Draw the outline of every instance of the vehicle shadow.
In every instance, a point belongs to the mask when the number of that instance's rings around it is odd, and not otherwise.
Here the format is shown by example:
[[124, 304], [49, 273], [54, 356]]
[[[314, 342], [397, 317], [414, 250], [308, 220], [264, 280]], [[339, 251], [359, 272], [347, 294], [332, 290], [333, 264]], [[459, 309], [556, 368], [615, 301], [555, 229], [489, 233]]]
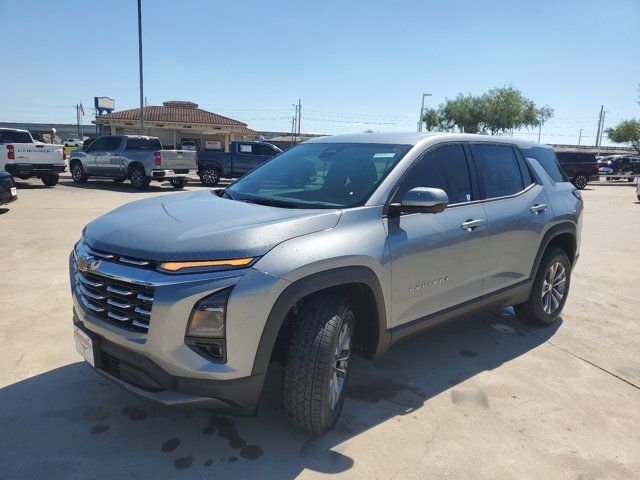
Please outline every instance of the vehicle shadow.
[[0, 208], [0, 215], [2, 215], [7, 213], [11, 210], [9, 208], [1, 207]]
[[[59, 184], [68, 187], [80, 189], [99, 190], [137, 194], [171, 191], [176, 191], [168, 181], [160, 183], [154, 182], [149, 185], [146, 190], [137, 190], [127, 181], [121, 182], [119, 183], [112, 180], [94, 180], [92, 179], [85, 183], [79, 184], [70, 179], [64, 179], [60, 178]], [[193, 181], [188, 183], [185, 189], [194, 186], [200, 186], [200, 184], [195, 184]]]
[[[432, 330], [429, 334], [406, 341], [374, 361], [355, 359], [348, 396], [340, 419], [335, 429], [321, 437], [300, 433], [291, 428], [280, 404], [282, 369], [276, 366], [270, 371], [258, 415], [254, 418], [232, 418], [197, 409], [163, 407], [138, 398], [104, 378], [85, 363], [79, 362], [40, 374], [0, 389], [0, 446], [0, 478], [74, 478], [127, 476], [170, 478], [181, 475], [215, 475], [219, 478], [255, 478], [294, 479], [305, 469], [325, 474], [347, 472], [357, 460], [346, 453], [343, 443], [384, 422], [408, 422], [406, 428], [415, 430], [418, 417], [411, 414], [426, 405], [433, 397], [450, 390], [451, 402], [478, 402], [478, 408], [488, 408], [487, 394], [462, 383], [480, 373], [496, 368], [546, 342], [562, 324], [561, 318], [548, 328], [530, 328], [520, 323], [510, 308], [463, 320]], [[420, 429], [434, 428], [439, 419], [431, 414], [419, 416], [433, 421], [421, 423]]]

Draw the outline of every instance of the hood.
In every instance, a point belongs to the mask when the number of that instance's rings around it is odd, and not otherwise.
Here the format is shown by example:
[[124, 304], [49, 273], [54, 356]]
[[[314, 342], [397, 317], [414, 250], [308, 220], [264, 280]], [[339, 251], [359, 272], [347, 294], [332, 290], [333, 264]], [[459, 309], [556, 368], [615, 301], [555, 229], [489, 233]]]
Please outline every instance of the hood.
[[209, 190], [190, 193], [176, 194], [137, 201], [123, 206], [93, 221], [86, 226], [85, 237], [90, 247], [108, 252], [149, 260], [168, 261], [229, 259], [261, 256], [278, 244], [291, 238], [333, 228], [339, 219], [341, 210], [327, 210], [285, 209], [219, 198]]

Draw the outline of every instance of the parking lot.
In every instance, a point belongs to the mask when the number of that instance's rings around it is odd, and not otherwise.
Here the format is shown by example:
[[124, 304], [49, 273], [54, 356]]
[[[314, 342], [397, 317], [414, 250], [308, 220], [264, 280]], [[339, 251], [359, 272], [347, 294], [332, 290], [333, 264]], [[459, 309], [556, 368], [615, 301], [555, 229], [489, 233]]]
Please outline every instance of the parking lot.
[[[510, 308], [451, 324], [397, 346], [376, 361], [357, 359], [345, 408], [336, 429], [319, 438], [294, 431], [279, 404], [280, 370], [273, 368], [257, 418], [223, 417], [204, 410], [164, 407], [140, 399], [100, 376], [81, 360], [74, 348], [67, 258], [85, 223], [125, 203], [153, 196], [180, 194], [168, 186], [153, 184], [147, 192], [134, 191], [128, 183], [96, 182], [76, 186], [66, 175], [55, 188], [46, 188], [38, 180], [18, 181], [18, 201], [0, 209], [1, 312], [0, 329], [0, 478], [7, 478], [311, 478], [492, 478], [615, 479], [640, 478], [640, 289], [637, 282], [640, 269], [640, 206], [632, 184], [590, 185], [583, 191], [585, 206], [581, 254], [573, 276], [569, 298], [561, 319], [549, 328], [531, 328], [518, 322]], [[186, 190], [205, 188], [192, 182]]]

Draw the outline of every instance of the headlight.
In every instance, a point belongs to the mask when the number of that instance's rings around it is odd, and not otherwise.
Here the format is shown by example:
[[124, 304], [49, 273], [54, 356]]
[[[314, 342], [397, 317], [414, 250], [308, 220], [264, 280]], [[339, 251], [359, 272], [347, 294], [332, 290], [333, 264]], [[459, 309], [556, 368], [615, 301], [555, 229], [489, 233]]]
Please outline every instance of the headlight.
[[225, 334], [225, 322], [227, 302], [231, 288], [226, 288], [204, 298], [197, 303], [192, 311], [187, 328], [186, 336], [190, 337], [211, 338], [224, 338]]

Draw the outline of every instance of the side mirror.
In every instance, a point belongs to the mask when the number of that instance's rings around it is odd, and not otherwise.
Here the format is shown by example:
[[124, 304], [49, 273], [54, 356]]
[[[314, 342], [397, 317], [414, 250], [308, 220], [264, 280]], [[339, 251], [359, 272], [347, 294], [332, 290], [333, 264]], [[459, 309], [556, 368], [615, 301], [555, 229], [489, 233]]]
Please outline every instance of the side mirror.
[[437, 188], [418, 187], [407, 191], [397, 208], [402, 213], [438, 213], [444, 211], [449, 203], [449, 199], [447, 194], [444, 190]]

